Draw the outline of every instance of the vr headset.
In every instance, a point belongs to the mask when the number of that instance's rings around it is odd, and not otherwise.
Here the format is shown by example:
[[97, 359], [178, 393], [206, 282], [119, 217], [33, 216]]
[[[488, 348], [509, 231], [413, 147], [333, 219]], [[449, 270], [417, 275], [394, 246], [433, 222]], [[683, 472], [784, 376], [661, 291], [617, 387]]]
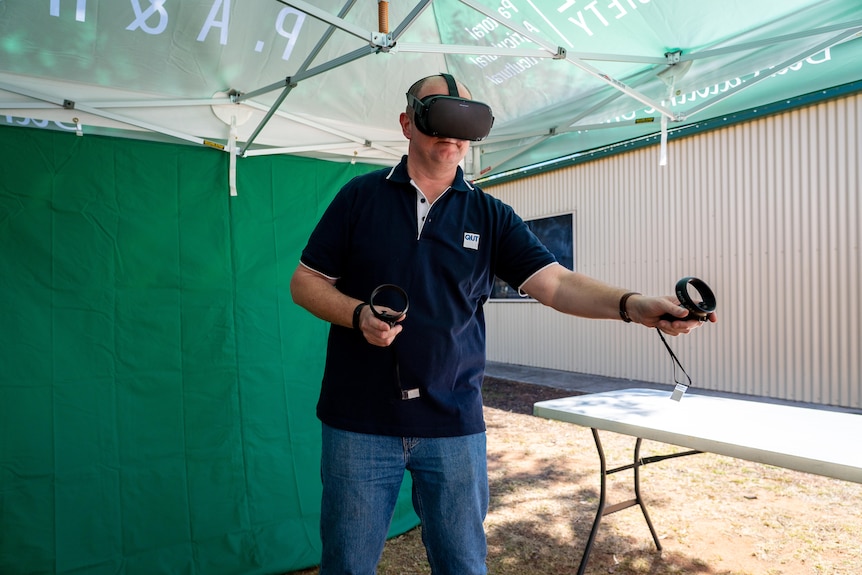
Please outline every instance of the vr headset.
[[410, 93], [407, 94], [408, 105], [414, 110], [414, 121], [418, 129], [427, 136], [475, 141], [480, 141], [487, 137], [494, 123], [494, 119], [490, 107], [484, 103], [459, 97], [454, 78], [448, 74], [440, 74], [447, 82], [449, 95], [430, 95], [420, 100]]

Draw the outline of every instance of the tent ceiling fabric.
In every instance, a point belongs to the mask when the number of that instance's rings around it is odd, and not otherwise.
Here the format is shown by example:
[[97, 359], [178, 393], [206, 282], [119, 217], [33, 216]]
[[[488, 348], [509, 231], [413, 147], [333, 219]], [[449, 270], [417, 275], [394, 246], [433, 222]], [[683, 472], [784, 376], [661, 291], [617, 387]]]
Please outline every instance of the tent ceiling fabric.
[[496, 123], [487, 141], [476, 143], [467, 168], [474, 177], [488, 176], [658, 132], [663, 122], [672, 128], [862, 80], [862, 3], [857, 0], [498, 0], [182, 0], [0, 0], [0, 123], [185, 142], [225, 151], [233, 128], [239, 156], [288, 153], [333, 160], [394, 164], [407, 148], [396, 117], [405, 107], [404, 91], [421, 76], [450, 71], [495, 111]]

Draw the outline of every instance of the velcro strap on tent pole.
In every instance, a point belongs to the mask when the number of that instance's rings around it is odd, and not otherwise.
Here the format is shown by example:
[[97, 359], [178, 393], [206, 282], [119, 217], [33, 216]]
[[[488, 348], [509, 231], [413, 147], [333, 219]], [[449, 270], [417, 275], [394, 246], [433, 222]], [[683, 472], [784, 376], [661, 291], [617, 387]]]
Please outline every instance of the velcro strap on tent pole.
[[666, 115], [661, 115], [661, 129], [660, 152], [660, 166], [667, 166], [667, 138], [668, 132], [667, 127], [668, 119]]
[[[668, 126], [668, 117], [662, 113], [661, 120], [660, 158], [659, 166], [667, 166], [667, 148]], [[668, 105], [670, 105], [673, 100], [675, 88], [675, 77], [672, 75], [670, 84], [668, 86]]]
[[229, 182], [230, 196], [237, 196], [236, 177], [237, 138], [237, 129], [236, 116], [231, 116], [231, 125], [228, 145], [229, 149]]

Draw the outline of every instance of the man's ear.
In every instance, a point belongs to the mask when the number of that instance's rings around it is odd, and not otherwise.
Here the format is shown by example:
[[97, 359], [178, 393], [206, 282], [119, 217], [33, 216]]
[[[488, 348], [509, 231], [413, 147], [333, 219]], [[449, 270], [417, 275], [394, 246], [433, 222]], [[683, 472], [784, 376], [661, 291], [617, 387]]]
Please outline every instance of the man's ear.
[[412, 139], [412, 132], [414, 125], [409, 116], [406, 112], [401, 112], [399, 119], [402, 129], [403, 134], [408, 140]]

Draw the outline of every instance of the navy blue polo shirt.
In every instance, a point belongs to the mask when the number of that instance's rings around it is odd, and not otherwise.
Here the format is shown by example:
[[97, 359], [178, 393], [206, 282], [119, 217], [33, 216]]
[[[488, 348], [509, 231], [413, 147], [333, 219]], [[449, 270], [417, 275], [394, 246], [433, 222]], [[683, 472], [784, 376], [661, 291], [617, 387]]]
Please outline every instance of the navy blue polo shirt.
[[[359, 331], [332, 324], [330, 329], [326, 361], [317, 415], [328, 426], [356, 432], [398, 436], [445, 437], [484, 432], [481, 391], [485, 362], [485, 331], [483, 307], [491, 292], [495, 274], [516, 288], [555, 259], [511, 207], [466, 182], [460, 167], [450, 189], [435, 202], [428, 213], [420, 235], [417, 231], [417, 193], [408, 176], [405, 156], [397, 167], [376, 171], [355, 178], [340, 190], [313, 231], [300, 259], [303, 265], [335, 280], [339, 291], [367, 302], [373, 290], [381, 284], [395, 284], [407, 292], [410, 304], [401, 333], [387, 349], [369, 344]], [[419, 389], [419, 398], [401, 400], [401, 390]]]

